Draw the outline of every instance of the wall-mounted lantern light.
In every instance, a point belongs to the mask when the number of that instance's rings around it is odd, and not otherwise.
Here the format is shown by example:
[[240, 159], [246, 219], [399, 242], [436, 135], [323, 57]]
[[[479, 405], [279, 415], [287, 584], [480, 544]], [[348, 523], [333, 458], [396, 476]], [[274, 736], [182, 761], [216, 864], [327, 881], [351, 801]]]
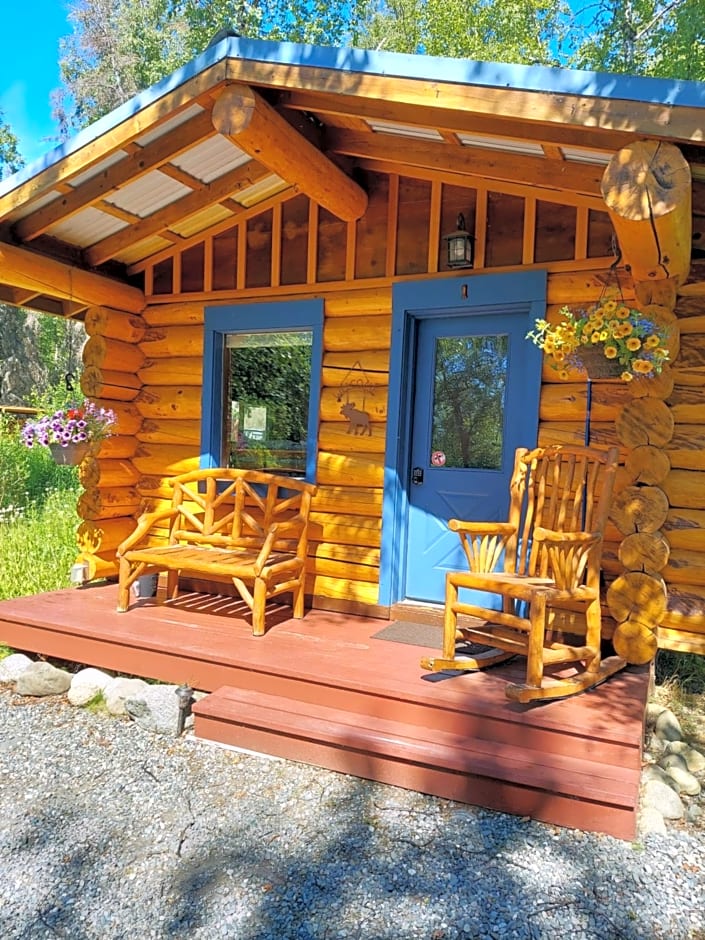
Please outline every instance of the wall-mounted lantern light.
[[474, 246], [474, 237], [467, 232], [464, 215], [459, 213], [457, 219], [457, 227], [456, 231], [443, 237], [447, 242], [447, 265], [452, 268], [467, 268], [473, 266]]

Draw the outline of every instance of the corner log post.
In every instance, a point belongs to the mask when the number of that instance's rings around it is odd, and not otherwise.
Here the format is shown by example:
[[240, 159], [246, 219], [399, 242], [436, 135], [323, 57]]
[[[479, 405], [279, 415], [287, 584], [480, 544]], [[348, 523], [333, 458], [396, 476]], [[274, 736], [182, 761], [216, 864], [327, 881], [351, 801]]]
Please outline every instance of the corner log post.
[[[668, 591], [662, 573], [669, 563], [670, 546], [662, 531], [670, 507], [665, 484], [672, 468], [665, 449], [674, 436], [674, 417], [666, 401], [674, 388], [673, 371], [669, 364], [657, 378], [642, 378], [631, 383], [632, 400], [624, 405], [616, 421], [617, 438], [627, 454], [624, 468], [627, 484], [614, 499], [611, 516], [624, 538], [619, 551], [619, 560], [625, 570], [608, 588], [606, 602], [617, 625], [611, 640], [618, 654], [634, 665], [651, 662], [658, 649], [658, 628], [668, 608]], [[687, 279], [691, 261], [692, 205], [690, 168], [678, 149], [670, 144], [653, 141], [638, 141], [616, 153], [606, 168], [601, 188], [619, 242], [623, 263], [631, 270], [637, 302], [644, 314], [666, 330], [670, 362], [677, 358], [680, 348], [680, 330], [674, 310], [679, 286]]]
[[368, 197], [364, 190], [292, 126], [254, 90], [247, 85], [233, 84], [226, 88], [216, 101], [211, 114], [214, 128], [238, 147], [323, 207], [344, 221], [355, 221], [363, 216], [367, 207]]

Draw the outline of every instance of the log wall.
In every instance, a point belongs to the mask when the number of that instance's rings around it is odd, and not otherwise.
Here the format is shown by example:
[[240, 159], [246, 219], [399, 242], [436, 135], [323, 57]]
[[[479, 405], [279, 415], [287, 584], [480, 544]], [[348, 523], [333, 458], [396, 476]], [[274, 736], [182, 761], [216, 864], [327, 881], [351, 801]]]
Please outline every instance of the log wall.
[[[118, 413], [118, 432], [80, 468], [85, 491], [79, 502], [79, 548], [92, 578], [116, 575], [115, 549], [141, 511], [170, 498], [164, 478], [196, 468], [199, 462], [204, 306], [208, 303], [317, 295], [325, 298], [317, 472], [318, 492], [313, 507], [307, 590], [316, 605], [363, 612], [377, 612], [391, 321], [391, 293], [394, 280], [437, 273], [443, 266], [437, 238], [409, 239], [408, 230], [443, 232], [469, 191], [378, 177], [371, 186], [369, 211], [359, 223], [343, 223], [309, 204], [302, 196], [238, 231], [213, 234], [209, 251], [191, 253], [194, 259], [215, 259], [213, 269], [188, 282], [214, 286], [210, 294], [179, 298], [173, 271], [184, 277], [185, 264], [173, 264], [171, 280], [155, 268], [146, 282], [162, 288], [141, 316], [101, 307], [88, 310], [83, 392]], [[620, 446], [622, 466], [604, 553], [605, 611], [611, 618], [616, 646], [633, 662], [647, 661], [658, 645], [705, 653], [705, 288], [705, 271], [696, 272], [682, 288], [623, 286], [625, 299], [672, 325], [672, 363], [657, 380], [593, 381], [589, 416], [585, 376], [577, 372], [563, 382], [548, 366], [544, 367], [538, 433], [539, 443], [585, 443]], [[591, 269], [584, 259], [548, 262], [548, 317], [556, 317], [561, 306], [596, 302], [605, 289], [606, 264]], [[339, 406], [346, 376], [355, 367], [364, 370], [364, 397], [349, 399], [371, 416], [371, 435], [353, 436]], [[547, 232], [532, 231], [530, 240], [548, 258], [560, 253]], [[493, 230], [503, 231], [502, 214], [526, 210], [497, 199], [492, 205]], [[487, 237], [477, 245], [478, 258], [508, 258]], [[267, 273], [257, 287], [247, 267]], [[277, 251], [272, 250], [271, 231], [282, 237]], [[590, 241], [601, 246], [599, 223]], [[548, 214], [538, 213], [539, 225], [549, 226]], [[561, 240], [566, 239], [566, 219], [561, 220]]]

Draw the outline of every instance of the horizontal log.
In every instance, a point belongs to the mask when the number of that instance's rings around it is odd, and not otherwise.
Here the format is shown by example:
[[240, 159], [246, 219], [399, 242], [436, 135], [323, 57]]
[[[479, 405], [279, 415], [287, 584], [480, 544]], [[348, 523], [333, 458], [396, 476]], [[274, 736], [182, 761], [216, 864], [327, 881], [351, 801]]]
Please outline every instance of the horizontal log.
[[82, 392], [87, 397], [94, 399], [100, 398], [115, 401], [131, 402], [138, 396], [142, 384], [135, 374], [110, 370], [104, 370], [94, 366], [86, 366], [81, 373], [80, 382]]
[[[625, 570], [639, 571], [655, 576], [659, 575], [668, 561], [671, 550], [668, 542], [661, 531], [647, 533], [638, 532], [627, 536], [618, 547], [618, 557]], [[668, 581], [668, 577], [663, 576]]]
[[[705, 656], [705, 637], [698, 632], [694, 632], [677, 629], [670, 629], [664, 626], [668, 613], [658, 631], [658, 648], [662, 649]], [[701, 626], [700, 622], [693, 622], [695, 626]], [[692, 622], [688, 620], [689, 628]]]
[[384, 455], [386, 440], [386, 424], [370, 424], [369, 433], [359, 434], [354, 433], [344, 425], [328, 422], [320, 424], [319, 431], [319, 446], [323, 451], [345, 455]]
[[663, 569], [661, 573], [668, 585], [689, 584], [705, 585], [705, 551], [697, 551], [672, 548], [668, 563]]
[[132, 516], [96, 521], [85, 521], [80, 524], [77, 531], [77, 541], [80, 551], [91, 554], [98, 553], [104, 553], [115, 549], [134, 531], [136, 523]]
[[91, 521], [115, 518], [128, 515], [134, 516], [140, 510], [140, 499], [135, 489], [128, 487], [117, 487], [110, 489], [100, 489], [92, 488], [84, 491], [78, 499], [77, 510], [79, 517], [84, 520]]
[[673, 630], [680, 629], [705, 634], [705, 586], [694, 584], [679, 584], [669, 587], [668, 592], [667, 609], [661, 622], [664, 627]]
[[[681, 316], [681, 306], [679, 305], [676, 311], [678, 315], [678, 322], [681, 338], [694, 334], [699, 335], [700, 339], [705, 339], [705, 312], [686, 316]], [[700, 300], [698, 304], [698, 309], [702, 309], [704, 301]]]
[[624, 535], [639, 532], [656, 532], [662, 527], [665, 521], [669, 506], [665, 492], [660, 487], [650, 486], [628, 486], [623, 489], [613, 498], [610, 511], [610, 517]]
[[630, 449], [647, 444], [662, 446], [668, 443], [673, 435], [674, 423], [673, 414], [666, 403], [654, 398], [634, 400], [626, 404], [617, 418], [616, 423], [617, 434], [620, 441], [624, 446]]
[[671, 507], [668, 512], [663, 528], [664, 534], [672, 548], [676, 548], [705, 551], [705, 510]]
[[95, 405], [99, 408], [103, 408], [107, 410], [112, 410], [116, 418], [116, 423], [113, 427], [114, 432], [120, 435], [134, 435], [139, 429], [142, 423], [142, 418], [135, 406], [131, 403], [119, 402], [114, 400], [100, 399], [93, 399]]
[[[323, 336], [323, 344], [324, 352], [342, 352], [353, 350], [363, 353], [368, 350], [375, 351], [385, 350], [390, 347], [391, 337], [391, 316], [366, 316], [362, 317], [343, 317], [327, 320], [324, 325]], [[364, 356], [357, 356], [361, 363], [363, 369], [365, 369]]]
[[132, 435], [128, 436], [114, 435], [100, 442], [96, 455], [101, 459], [114, 459], [131, 458], [134, 454], [138, 445], [137, 438]]
[[117, 280], [53, 259], [47, 255], [4, 243], [0, 248], [0, 283], [27, 289], [53, 297], [94, 305], [106, 304], [130, 313], [139, 313], [145, 308], [146, 302], [144, 294], [141, 290]]
[[[571, 422], [541, 422], [538, 431], [538, 445], [543, 447], [555, 444], [583, 446], [586, 442], [586, 432], [584, 420]], [[607, 448], [620, 445], [613, 422], [598, 422], [590, 421], [588, 443], [593, 446]]]
[[668, 499], [670, 507], [674, 508], [705, 509], [705, 472], [676, 469], [672, 469], [666, 478], [662, 485]]
[[[587, 410], [587, 382], [577, 383], [564, 382], [558, 385], [546, 385], [541, 391], [539, 410], [540, 421], [584, 421]], [[597, 422], [610, 422], [615, 420], [626, 402], [632, 400], [626, 383], [605, 384], [607, 383], [593, 383], [590, 417]]]
[[379, 580], [379, 569], [375, 567], [330, 559], [325, 557], [308, 558], [306, 569], [308, 576], [319, 576], [329, 578], [336, 578], [343, 581], [366, 582], [372, 582], [377, 587]]
[[201, 423], [197, 420], [158, 418], [160, 419], [145, 418], [137, 437], [137, 441], [151, 443], [189, 445], [194, 446], [200, 445], [201, 435]]
[[119, 567], [113, 551], [104, 556], [90, 553], [81, 553], [76, 557], [76, 562], [85, 565], [87, 569], [89, 581], [116, 577], [118, 573]]
[[697, 470], [705, 470], [705, 426], [694, 424], [675, 424], [673, 438], [665, 447], [665, 453], [670, 463], [673, 468]]
[[382, 488], [344, 486], [324, 486], [319, 484], [316, 495], [312, 499], [312, 510], [322, 512], [344, 512], [352, 514], [369, 515], [380, 517], [382, 512], [383, 492]]
[[139, 347], [146, 359], [153, 359], [169, 357], [199, 357], [203, 356], [204, 330], [202, 326], [196, 325], [188, 325], [186, 326], [160, 327], [150, 327], [146, 332]]
[[129, 459], [99, 460], [88, 456], [79, 467], [78, 475], [82, 486], [87, 489], [93, 488], [128, 487], [136, 484], [140, 474]]
[[366, 414], [369, 422], [385, 422], [387, 418], [387, 411], [388, 389], [384, 387], [363, 389], [356, 387], [347, 386], [343, 388], [326, 388], [322, 389], [320, 400], [320, 419], [324, 422], [338, 422], [348, 424], [356, 420], [363, 420], [350, 409]]
[[[337, 542], [310, 542], [308, 546], [308, 555], [313, 558], [340, 561], [362, 565], [378, 569], [380, 562], [380, 550], [376, 547], [361, 545], [341, 544]], [[377, 570], [377, 578], [379, 573]]]
[[344, 389], [351, 386], [365, 388], [369, 386], [377, 387], [389, 385], [389, 349], [347, 352], [327, 352], [323, 358], [322, 385], [326, 387], [332, 387], [336, 389]]
[[664, 480], [671, 468], [671, 464], [668, 455], [660, 448], [649, 445], [640, 445], [628, 453], [625, 462], [625, 469], [631, 483], [637, 483], [649, 485], [659, 484]]
[[140, 475], [161, 473], [172, 476], [193, 471], [199, 469], [200, 461], [199, 449], [192, 446], [184, 446], [173, 444], [154, 444], [140, 443], [132, 462]]
[[145, 360], [137, 374], [143, 386], [180, 384], [185, 385], [201, 385], [203, 376], [203, 358], [195, 357], [176, 357]]
[[354, 486], [363, 486], [382, 487], [384, 483], [384, 454], [368, 454], [363, 457], [357, 457], [351, 454], [333, 454], [326, 451], [318, 451], [318, 469], [316, 477], [320, 485], [339, 486], [344, 483]]
[[381, 539], [381, 520], [377, 518], [349, 515], [342, 513], [320, 513], [316, 512], [309, 515], [309, 538], [314, 542], [334, 542], [340, 544], [346, 544], [379, 548]]
[[626, 572], [611, 583], [606, 592], [606, 600], [610, 615], [619, 624], [634, 619], [652, 629], [657, 627], [666, 609], [666, 599], [667, 595], [665, 583], [661, 580], [640, 572]]
[[391, 289], [387, 286], [377, 288], [358, 290], [330, 295], [325, 298], [325, 317], [392, 315], [392, 302]]
[[147, 327], [144, 317], [109, 308], [95, 306], [87, 310], [84, 319], [85, 330], [89, 336], [99, 335], [134, 344], [141, 340]]
[[[593, 271], [588, 270], [581, 272], [571, 272], [549, 273], [547, 287], [547, 303], [559, 307], [565, 304], [587, 304], [598, 301], [604, 294], [607, 274], [606, 270]], [[628, 280], [623, 287], [624, 298], [628, 301], [634, 297], [632, 284]]]
[[146, 358], [139, 345], [100, 335], [94, 335], [89, 337], [82, 350], [82, 359], [85, 366], [94, 366], [100, 369], [106, 368], [120, 372], [124, 372], [136, 374]]
[[202, 393], [200, 387], [188, 386], [173, 386], [152, 386], [148, 388], [143, 388], [135, 400], [135, 404], [140, 414], [145, 418], [159, 419], [163, 418], [190, 419], [200, 420], [202, 409]]
[[674, 368], [678, 371], [692, 369], [701, 369], [705, 368], [705, 345], [703, 344], [701, 334], [685, 334], [681, 333], [678, 360], [674, 362]]
[[311, 575], [306, 577], [306, 594], [367, 605], [376, 605], [379, 591], [378, 585], [374, 583], [328, 578], [321, 576]]
[[204, 304], [188, 301], [169, 304], [151, 304], [145, 308], [142, 314], [144, 320], [148, 327], [203, 325], [204, 321]]
[[[676, 424], [705, 425], [705, 387], [677, 386], [674, 390], [669, 400], [669, 404]], [[703, 340], [705, 345], [705, 336]]]

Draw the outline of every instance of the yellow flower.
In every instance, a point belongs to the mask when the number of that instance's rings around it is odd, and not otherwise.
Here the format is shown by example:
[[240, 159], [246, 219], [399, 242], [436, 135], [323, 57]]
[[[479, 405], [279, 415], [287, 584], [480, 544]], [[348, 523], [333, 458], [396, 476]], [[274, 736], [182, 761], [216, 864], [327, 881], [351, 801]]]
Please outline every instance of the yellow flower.
[[632, 364], [632, 368], [635, 373], [643, 374], [647, 374], [653, 371], [653, 365], [650, 361], [642, 359], [635, 359]]
[[641, 340], [635, 336], [631, 336], [626, 342], [627, 349], [634, 352], [641, 348]]
[[608, 314], [614, 313], [617, 307], [617, 302], [613, 300], [609, 300], [604, 302], [602, 306], [603, 311]]
[[654, 349], [659, 346], [659, 337], [655, 333], [645, 338], [643, 345], [645, 349]]
[[619, 319], [622, 320], [626, 319], [630, 317], [630, 310], [626, 305], [618, 306], [615, 312], [615, 316]]
[[604, 350], [604, 354], [606, 358], [611, 360], [616, 358], [618, 354], [617, 348], [613, 345], [605, 345]]
[[630, 372], [626, 371], [620, 375], [621, 380], [625, 382], [629, 382], [633, 380], [633, 376]]
[[601, 336], [599, 332], [598, 333], [597, 331], [592, 333], [590, 337], [590, 342], [594, 345], [598, 344], [601, 340]]

